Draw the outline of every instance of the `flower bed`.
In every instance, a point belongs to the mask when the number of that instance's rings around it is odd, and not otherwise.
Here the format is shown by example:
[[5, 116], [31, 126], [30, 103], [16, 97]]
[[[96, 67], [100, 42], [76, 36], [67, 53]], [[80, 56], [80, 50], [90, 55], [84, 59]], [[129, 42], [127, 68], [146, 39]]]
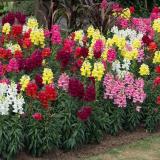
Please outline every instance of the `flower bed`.
[[[117, 5], [113, 5], [112, 15], [118, 17], [114, 27], [104, 35], [97, 29], [90, 25], [86, 31], [80, 30], [71, 33], [67, 38], [62, 38], [61, 33], [61, 28], [57, 25], [53, 25], [51, 30], [40, 27], [36, 19], [32, 17], [26, 17], [21, 13], [9, 13], [2, 18], [2, 26], [0, 32], [0, 118], [0, 154], [7, 159], [12, 159], [20, 150], [24, 149], [33, 155], [38, 156], [55, 148], [60, 148], [66, 150], [77, 148], [79, 145], [88, 143], [99, 142], [106, 132], [116, 136], [122, 129], [132, 131], [142, 124], [150, 132], [155, 131], [160, 121], [160, 65], [159, 37], [160, 31], [160, 10], [157, 6], [153, 10], [150, 17], [146, 19], [142, 18], [136, 18], [132, 15], [134, 11], [133, 7], [124, 9]], [[103, 2], [100, 8], [105, 12], [107, 4]]]

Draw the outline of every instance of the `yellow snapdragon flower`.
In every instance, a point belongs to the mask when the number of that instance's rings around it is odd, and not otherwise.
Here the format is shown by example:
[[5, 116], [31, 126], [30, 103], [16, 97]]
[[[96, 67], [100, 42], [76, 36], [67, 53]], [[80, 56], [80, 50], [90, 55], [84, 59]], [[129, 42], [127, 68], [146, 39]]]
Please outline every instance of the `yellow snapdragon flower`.
[[75, 36], [74, 40], [80, 42], [78, 43], [82, 42], [84, 35], [84, 34], [83, 30], [77, 30], [79, 31], [75, 31]]
[[130, 9], [128, 8], [124, 8], [126, 9], [123, 9], [121, 16], [121, 17], [126, 19], [130, 19], [131, 15]]
[[89, 26], [87, 30], [87, 37], [89, 38], [93, 37], [95, 30], [93, 26]]
[[156, 51], [154, 54], [153, 62], [154, 64], [159, 63], [160, 63], [160, 51]]
[[23, 75], [20, 80], [21, 90], [21, 91], [25, 91], [26, 88], [30, 81], [30, 77], [27, 75]]
[[81, 75], [86, 77], [90, 77], [91, 75], [91, 65], [89, 61], [85, 60], [82, 65], [80, 71], [81, 71]]
[[140, 67], [139, 72], [141, 76], [149, 75], [150, 73], [149, 66], [143, 63]]
[[30, 34], [30, 38], [32, 43], [37, 46], [40, 45], [43, 49], [45, 45], [45, 38], [43, 29], [33, 29]]
[[31, 29], [39, 28], [37, 27], [39, 26], [37, 20], [38, 19], [36, 19], [32, 17], [28, 19], [27, 23], [27, 27]]
[[11, 25], [9, 23], [5, 23], [2, 28], [2, 33], [7, 34], [9, 34], [11, 30]]
[[92, 72], [92, 76], [98, 81], [102, 81], [101, 80], [104, 74], [105, 69], [103, 64], [101, 62], [98, 62], [94, 63], [94, 68]]
[[153, 26], [152, 26], [154, 30], [154, 31], [159, 32], [160, 32], [160, 18], [156, 19], [153, 21]]
[[105, 62], [107, 59], [108, 48], [106, 47], [103, 52], [102, 51], [101, 57]]
[[136, 39], [135, 39], [132, 44], [133, 48], [137, 48], [137, 49], [141, 47], [141, 43], [140, 40]]
[[44, 68], [44, 70], [42, 76], [43, 84], [51, 84], [53, 81], [53, 77], [54, 79], [53, 74], [52, 70], [48, 68]]

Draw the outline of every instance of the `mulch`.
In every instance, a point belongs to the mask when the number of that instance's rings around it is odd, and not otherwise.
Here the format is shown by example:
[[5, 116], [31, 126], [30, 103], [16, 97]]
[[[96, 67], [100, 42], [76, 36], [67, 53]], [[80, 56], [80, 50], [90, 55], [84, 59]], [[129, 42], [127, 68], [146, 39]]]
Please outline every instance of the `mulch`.
[[122, 145], [131, 143], [144, 138], [154, 135], [160, 135], [160, 129], [155, 133], [150, 133], [146, 132], [146, 130], [142, 128], [138, 128], [137, 130], [133, 132], [129, 132], [123, 131], [117, 136], [106, 135], [101, 142], [102, 143], [96, 144], [92, 144], [84, 145], [77, 149], [72, 151], [66, 152], [59, 150], [45, 154], [44, 156], [40, 158], [36, 158], [32, 157], [24, 152], [20, 153], [17, 157], [16, 160], [77, 160], [81, 159], [81, 160], [86, 158], [92, 156], [105, 153], [108, 149], [113, 149], [111, 148], [117, 147]]

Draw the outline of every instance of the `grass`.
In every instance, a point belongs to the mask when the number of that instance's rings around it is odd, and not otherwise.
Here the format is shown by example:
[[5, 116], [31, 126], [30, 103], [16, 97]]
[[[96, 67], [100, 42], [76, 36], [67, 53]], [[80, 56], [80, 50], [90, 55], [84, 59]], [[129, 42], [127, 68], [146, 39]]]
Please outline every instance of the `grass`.
[[160, 137], [158, 136], [154, 136], [147, 138], [143, 140], [139, 140], [138, 142], [130, 143], [132, 144], [122, 146], [112, 149], [108, 150], [103, 154], [98, 155], [93, 157], [89, 157], [82, 160], [160, 160]]

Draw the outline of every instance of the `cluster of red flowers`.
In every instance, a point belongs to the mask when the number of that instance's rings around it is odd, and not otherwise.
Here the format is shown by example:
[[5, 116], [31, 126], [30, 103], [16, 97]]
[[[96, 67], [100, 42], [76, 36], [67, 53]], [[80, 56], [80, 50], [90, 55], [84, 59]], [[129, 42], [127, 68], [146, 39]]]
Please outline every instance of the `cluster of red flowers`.
[[54, 101], [57, 99], [57, 93], [55, 89], [52, 85], [46, 85], [43, 90], [38, 91], [38, 87], [36, 83], [32, 82], [30, 82], [27, 86], [26, 91], [26, 95], [35, 99], [35, 98], [39, 100], [44, 108], [47, 109], [49, 106], [49, 102]]
[[154, 52], [156, 51], [157, 47], [158, 47], [156, 43], [146, 35], [144, 35], [142, 39], [143, 43], [147, 45], [148, 46], [148, 50], [153, 53]]
[[23, 59], [18, 59], [20, 70], [25, 70], [23, 71], [29, 72], [37, 68], [41, 67], [43, 59], [41, 54], [40, 50], [36, 50], [31, 54], [32, 55], [25, 59], [21, 58]]
[[12, 54], [10, 50], [8, 49], [0, 48], [0, 58], [3, 59], [10, 59], [12, 56]]
[[49, 102], [51, 101], [55, 101], [57, 98], [57, 93], [54, 87], [50, 85], [46, 85], [44, 90], [40, 91], [38, 94], [38, 99], [41, 103], [43, 107], [47, 109], [49, 106]]
[[74, 37], [70, 37], [70, 38], [64, 40], [63, 47], [63, 48], [58, 51], [56, 56], [56, 60], [60, 63], [62, 69], [66, 69], [64, 68], [69, 67], [70, 71], [74, 72], [78, 70], [81, 66], [83, 62], [83, 61], [88, 55], [88, 49], [89, 48], [85, 47], [85, 40], [84, 43], [83, 41], [84, 45], [83, 47], [75, 47], [75, 41], [71, 39]]
[[96, 93], [94, 85], [90, 85], [85, 89], [83, 84], [78, 79], [74, 78], [70, 78], [69, 81], [68, 91], [70, 95], [70, 96], [75, 97], [88, 102], [95, 101], [96, 97]]
[[10, 12], [2, 18], [2, 25], [6, 23], [10, 23], [12, 26], [15, 22], [18, 23], [19, 23], [23, 25], [24, 24], [26, 20], [26, 16], [20, 12], [15, 13], [11, 12]]
[[77, 116], [81, 121], [86, 121], [90, 116], [92, 112], [92, 107], [88, 106], [83, 106], [85, 107], [81, 107], [79, 111], [78, 109]]

